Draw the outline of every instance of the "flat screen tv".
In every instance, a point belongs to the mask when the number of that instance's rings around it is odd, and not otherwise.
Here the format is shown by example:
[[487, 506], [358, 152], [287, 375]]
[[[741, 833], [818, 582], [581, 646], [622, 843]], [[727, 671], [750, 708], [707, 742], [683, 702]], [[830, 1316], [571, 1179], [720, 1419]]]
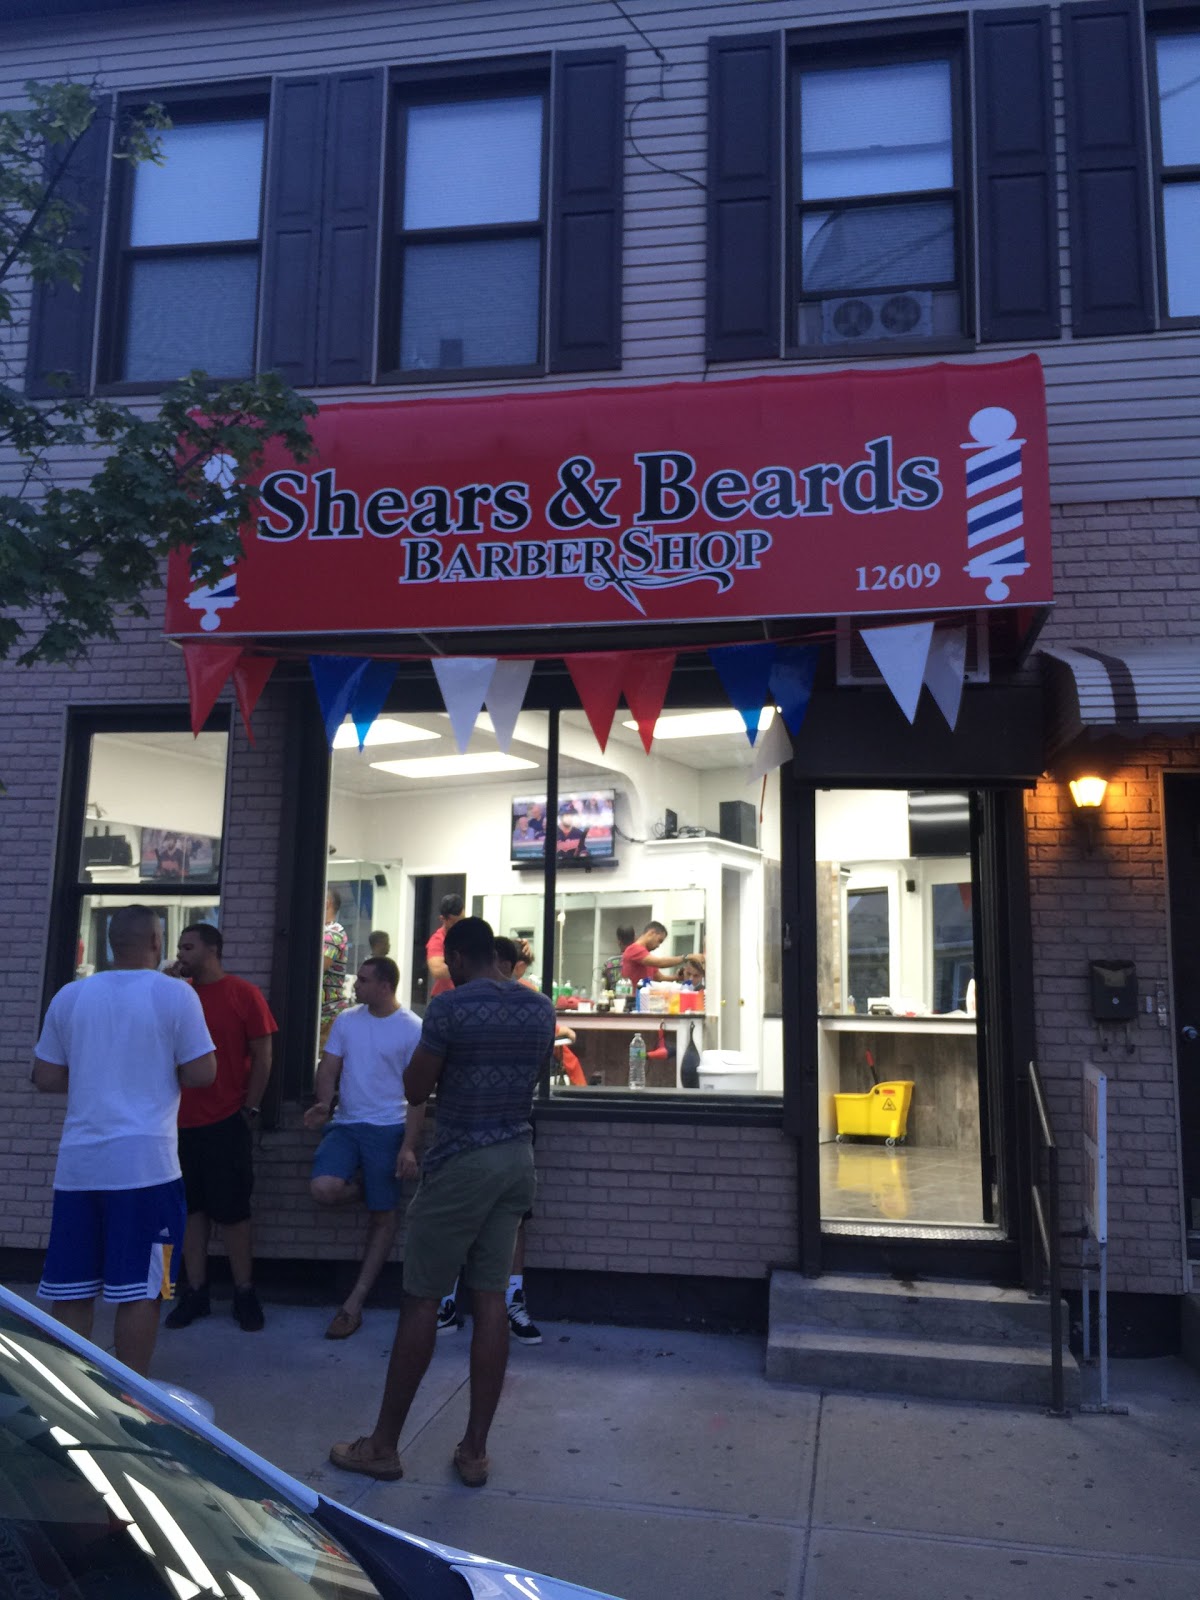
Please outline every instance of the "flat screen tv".
[[614, 858], [614, 813], [615, 791], [610, 788], [559, 792], [557, 820], [553, 824], [547, 817], [546, 796], [518, 796], [513, 800], [511, 822], [511, 859], [514, 864], [543, 861], [547, 832], [555, 836], [557, 863], [565, 865], [611, 862]]

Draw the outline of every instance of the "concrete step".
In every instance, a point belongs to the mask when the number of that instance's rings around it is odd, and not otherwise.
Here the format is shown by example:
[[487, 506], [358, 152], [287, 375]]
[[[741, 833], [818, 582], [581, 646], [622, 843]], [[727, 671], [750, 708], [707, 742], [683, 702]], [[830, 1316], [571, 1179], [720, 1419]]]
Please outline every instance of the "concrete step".
[[[767, 1349], [766, 1376], [771, 1379], [821, 1388], [1046, 1407], [1051, 1401], [1051, 1365], [1048, 1346], [900, 1337], [837, 1329], [772, 1325]], [[1066, 1406], [1076, 1408], [1080, 1399], [1080, 1373], [1074, 1358], [1064, 1351], [1064, 1386]]]
[[[929, 1280], [908, 1282], [891, 1278], [833, 1274], [810, 1279], [793, 1272], [776, 1271], [771, 1277], [769, 1327], [799, 1324], [808, 1327], [959, 1341], [979, 1341], [1049, 1346], [1049, 1301], [1023, 1290], [972, 1283]], [[1064, 1315], [1064, 1341], [1070, 1320]]]

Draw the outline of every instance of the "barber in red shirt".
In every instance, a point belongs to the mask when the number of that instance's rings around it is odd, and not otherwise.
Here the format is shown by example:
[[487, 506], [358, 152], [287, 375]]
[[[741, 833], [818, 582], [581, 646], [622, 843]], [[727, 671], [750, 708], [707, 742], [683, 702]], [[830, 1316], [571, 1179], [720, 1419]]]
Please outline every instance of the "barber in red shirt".
[[631, 980], [635, 985], [647, 979], [652, 980], [664, 970], [679, 966], [687, 957], [659, 956], [653, 954], [669, 936], [667, 928], [658, 921], [650, 921], [638, 939], [624, 948], [621, 959], [621, 973], [623, 977]]
[[169, 1330], [185, 1327], [211, 1310], [206, 1270], [211, 1223], [220, 1224], [234, 1282], [233, 1316], [245, 1332], [263, 1328], [263, 1312], [253, 1285], [250, 1200], [253, 1186], [252, 1133], [271, 1071], [271, 1037], [278, 1029], [261, 991], [252, 983], [223, 971], [221, 931], [207, 923], [185, 927], [178, 944], [178, 975], [192, 982], [215, 1046], [218, 1073], [208, 1088], [181, 1090], [179, 1118], [179, 1154], [188, 1208], [183, 1247], [188, 1289], [164, 1323]]
[[462, 919], [464, 908], [463, 898], [455, 893], [443, 897], [439, 905], [440, 925], [426, 942], [427, 973], [429, 984], [427, 999], [451, 990], [454, 986], [444, 957], [444, 944], [447, 930]]

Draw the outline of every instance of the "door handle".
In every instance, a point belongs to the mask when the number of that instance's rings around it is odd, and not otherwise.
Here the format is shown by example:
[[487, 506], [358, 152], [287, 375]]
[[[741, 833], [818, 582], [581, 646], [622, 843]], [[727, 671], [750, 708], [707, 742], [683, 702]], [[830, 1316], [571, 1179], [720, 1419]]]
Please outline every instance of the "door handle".
[[1195, 1042], [1200, 1036], [1200, 1031], [1194, 1025], [1185, 1025], [1181, 1027], [1181, 1035], [1184, 1040], [1188, 1042]]

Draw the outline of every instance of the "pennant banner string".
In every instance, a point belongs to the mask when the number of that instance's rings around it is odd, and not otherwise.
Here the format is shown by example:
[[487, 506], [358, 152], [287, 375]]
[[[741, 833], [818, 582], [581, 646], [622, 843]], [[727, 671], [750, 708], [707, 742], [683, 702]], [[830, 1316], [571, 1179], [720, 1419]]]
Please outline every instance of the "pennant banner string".
[[431, 661], [450, 719], [456, 743], [460, 753], [465, 753], [478, 718], [489, 692], [497, 664], [496, 658], [436, 657]]

